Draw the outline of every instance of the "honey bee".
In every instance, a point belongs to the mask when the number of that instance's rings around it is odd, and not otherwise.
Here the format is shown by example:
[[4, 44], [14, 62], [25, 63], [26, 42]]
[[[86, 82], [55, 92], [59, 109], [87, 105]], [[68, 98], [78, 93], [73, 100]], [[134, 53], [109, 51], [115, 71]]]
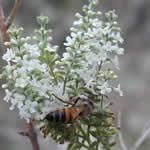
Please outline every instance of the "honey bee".
[[72, 106], [65, 108], [56, 110], [51, 112], [46, 115], [45, 119], [51, 122], [56, 122], [67, 123], [71, 123], [75, 121], [81, 117], [86, 117], [91, 115], [93, 111], [94, 107], [94, 105], [92, 101], [87, 97], [83, 95], [76, 97], [71, 97], [69, 101], [72, 105]]

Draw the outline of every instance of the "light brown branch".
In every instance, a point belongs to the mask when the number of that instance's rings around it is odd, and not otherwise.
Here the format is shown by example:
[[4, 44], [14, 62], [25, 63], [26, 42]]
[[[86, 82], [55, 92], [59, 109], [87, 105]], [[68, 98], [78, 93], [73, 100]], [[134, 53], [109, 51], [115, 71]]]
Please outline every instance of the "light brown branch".
[[7, 32], [7, 28], [4, 21], [4, 13], [3, 8], [1, 2], [0, 5], [0, 29], [3, 42], [4, 47], [7, 48], [7, 47], [4, 43], [9, 41], [9, 36]]
[[21, 0], [15, 0], [15, 2], [14, 6], [11, 11], [5, 22], [6, 27], [8, 30], [9, 26], [13, 23], [12, 22], [14, 19], [18, 11], [21, 4]]
[[27, 132], [26, 130], [25, 132], [23, 131], [18, 132], [20, 135], [28, 137], [32, 145], [32, 149], [35, 150], [40, 150], [40, 148], [38, 142], [37, 135], [35, 131], [34, 130], [33, 124], [31, 120], [29, 123], [26, 123]]

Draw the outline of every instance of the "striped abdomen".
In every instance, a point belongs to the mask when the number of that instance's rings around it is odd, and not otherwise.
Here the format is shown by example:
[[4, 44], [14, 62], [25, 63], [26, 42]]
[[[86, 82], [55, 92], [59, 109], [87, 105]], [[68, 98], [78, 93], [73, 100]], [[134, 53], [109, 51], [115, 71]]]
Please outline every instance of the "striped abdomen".
[[71, 108], [66, 108], [59, 110], [53, 111], [46, 115], [45, 119], [46, 119], [51, 122], [56, 122], [67, 123], [75, 121], [79, 116], [79, 115], [82, 111], [82, 108], [74, 107], [69, 107]]

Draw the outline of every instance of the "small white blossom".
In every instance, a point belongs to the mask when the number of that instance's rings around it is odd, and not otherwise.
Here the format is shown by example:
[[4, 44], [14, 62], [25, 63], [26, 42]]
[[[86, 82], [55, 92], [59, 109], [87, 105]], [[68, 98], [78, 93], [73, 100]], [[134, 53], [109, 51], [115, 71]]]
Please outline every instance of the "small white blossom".
[[83, 23], [82, 19], [78, 19], [80, 20], [74, 22], [73, 25], [81, 25]]
[[19, 42], [15, 40], [17, 39], [10, 39], [10, 43], [14, 45], [17, 45], [18, 43]]
[[11, 98], [12, 94], [12, 92], [7, 89], [5, 89], [5, 94], [6, 94], [4, 98], [4, 101], [8, 102]]
[[62, 60], [67, 60], [70, 56], [70, 54], [68, 53], [63, 53], [63, 57]]
[[124, 49], [122, 48], [118, 48], [116, 51], [117, 54], [119, 55], [123, 55], [124, 53]]
[[24, 50], [30, 53], [30, 57], [37, 58], [40, 56], [40, 51], [37, 45], [33, 45], [25, 43], [24, 46]]
[[118, 85], [115, 89], [114, 87], [114, 90], [119, 93], [120, 96], [123, 96], [123, 90], [122, 92], [121, 87], [119, 83]]
[[66, 43], [63, 44], [66, 46], [70, 46], [74, 44], [75, 42], [75, 38], [73, 41], [69, 35], [67, 38], [66, 36]]
[[21, 77], [16, 79], [15, 87], [18, 87], [25, 88], [23, 87], [27, 86], [28, 82], [29, 84], [30, 78], [27, 76], [23, 76]]
[[58, 46], [51, 47], [49, 44], [47, 47], [47, 50], [50, 52], [56, 52], [58, 48]]
[[7, 49], [6, 53], [4, 54], [2, 58], [4, 58], [2, 59], [8, 62], [15, 58], [15, 55], [12, 49]]
[[7, 84], [2, 84], [2, 88], [7, 88], [8, 87]]
[[13, 106], [12, 104], [9, 108], [9, 110], [14, 110], [15, 108], [14, 104]]
[[102, 94], [106, 94], [111, 92], [112, 90], [112, 88], [110, 88], [108, 82], [104, 82], [103, 85], [97, 87], [101, 90], [100, 93]]
[[35, 77], [34, 76], [32, 80], [29, 81], [31, 82], [29, 82], [32, 87], [33, 91], [37, 92], [40, 96], [49, 97], [47, 94], [47, 93], [50, 89], [51, 86], [49, 82], [49, 79], [43, 79], [38, 81], [38, 79], [37, 81]]
[[39, 104], [35, 101], [31, 102], [31, 100], [26, 100], [25, 103], [25, 105], [28, 110], [31, 114], [35, 113], [38, 105]]
[[114, 59], [112, 59], [112, 61], [117, 69], [120, 70], [119, 62], [117, 54], [116, 56], [115, 54]]
[[25, 106], [20, 109], [19, 110], [19, 114], [22, 119], [24, 118], [27, 122], [29, 122], [31, 117], [31, 114], [26, 107], [26, 105], [23, 105]]
[[13, 97], [18, 101], [24, 101], [25, 100], [25, 96], [17, 93], [13, 94]]

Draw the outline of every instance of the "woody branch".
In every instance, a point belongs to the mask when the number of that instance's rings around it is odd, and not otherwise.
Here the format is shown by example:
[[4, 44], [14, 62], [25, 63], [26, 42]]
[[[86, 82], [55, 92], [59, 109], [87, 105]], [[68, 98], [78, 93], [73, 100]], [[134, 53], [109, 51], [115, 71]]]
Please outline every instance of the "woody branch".
[[18, 132], [20, 135], [28, 137], [32, 145], [32, 149], [35, 150], [40, 150], [39, 144], [37, 139], [37, 135], [35, 131], [34, 130], [33, 124], [31, 120], [30, 121], [28, 124], [26, 121], [26, 126], [27, 130], [26, 131], [22, 131]]
[[6, 18], [5, 18], [3, 9], [2, 5], [2, 1], [0, 1], [0, 29], [2, 37], [4, 48], [8, 48], [7, 47], [5, 44], [5, 42], [8, 42], [9, 40], [9, 36], [7, 32], [7, 31], [9, 27], [12, 23], [12, 22], [14, 19], [18, 11], [19, 7], [21, 3], [21, 0], [16, 0], [14, 6], [11, 11], [8, 17]]
[[9, 36], [7, 32], [7, 27], [4, 21], [5, 17], [4, 18], [4, 13], [2, 5], [2, 2], [0, 2], [0, 29], [3, 42], [4, 47], [7, 48], [7, 47], [4, 43], [8, 41], [9, 41]]
[[[16, 0], [14, 5], [11, 11], [10, 12], [9, 16], [6, 18], [5, 18], [3, 9], [2, 5], [2, 1], [0, 1], [0, 30], [3, 42], [3, 46], [5, 49], [9, 46], [5, 45], [5, 42], [9, 42], [10, 38], [9, 39], [9, 35], [7, 31], [12, 23], [15, 17], [16, 16], [20, 6], [21, 2], [21, 0]], [[29, 139], [32, 145], [33, 150], [40, 150], [37, 138], [36, 132], [34, 130], [33, 123], [31, 120], [28, 124], [26, 121], [26, 126], [27, 130], [28, 131], [24, 132], [23, 131], [19, 132], [20, 135], [27, 136]]]

